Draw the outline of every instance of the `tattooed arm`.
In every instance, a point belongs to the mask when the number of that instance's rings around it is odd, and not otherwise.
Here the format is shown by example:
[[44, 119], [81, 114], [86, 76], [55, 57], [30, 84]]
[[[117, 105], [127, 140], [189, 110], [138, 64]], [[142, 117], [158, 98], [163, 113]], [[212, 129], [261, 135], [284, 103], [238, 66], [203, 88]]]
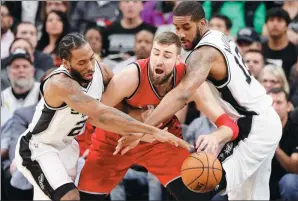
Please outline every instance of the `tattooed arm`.
[[93, 98], [85, 94], [81, 89], [80, 85], [76, 82], [70, 78], [63, 74], [61, 74], [52, 77], [47, 84], [47, 88], [44, 89], [51, 92], [52, 98], [54, 97], [58, 100], [66, 103], [70, 107], [80, 113], [84, 114], [88, 116], [92, 119], [92, 123], [96, 126], [101, 128], [105, 130], [117, 133], [121, 135], [130, 135], [134, 133], [144, 133], [153, 135], [155, 139], [164, 142], [168, 142], [177, 146], [180, 146], [184, 148], [189, 149], [190, 145], [184, 141], [167, 132], [158, 129], [152, 126], [147, 125], [140, 122], [125, 114], [114, 108], [105, 105]]
[[208, 75], [211, 68], [211, 65], [215, 58], [219, 54], [217, 50], [212, 47], [204, 46], [191, 53], [186, 63], [187, 67], [186, 74], [177, 87], [172, 90], [164, 97], [160, 103], [148, 118], [145, 123], [152, 125], [157, 125], [174, 115], [178, 111], [184, 107], [189, 101], [192, 96], [199, 86], [204, 82]]

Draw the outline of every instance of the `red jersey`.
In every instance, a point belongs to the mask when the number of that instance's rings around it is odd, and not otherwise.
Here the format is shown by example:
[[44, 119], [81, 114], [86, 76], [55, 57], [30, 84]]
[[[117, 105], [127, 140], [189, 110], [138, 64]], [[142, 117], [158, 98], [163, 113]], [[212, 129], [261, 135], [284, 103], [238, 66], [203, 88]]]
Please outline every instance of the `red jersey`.
[[[148, 109], [153, 109], [159, 104], [162, 99], [159, 95], [157, 91], [155, 90], [149, 75], [149, 58], [146, 59], [138, 60], [134, 63], [137, 65], [139, 73], [139, 83], [137, 88], [133, 95], [127, 99], [126, 98], [126, 103], [133, 107], [137, 108]], [[173, 80], [173, 84], [172, 89], [176, 87], [185, 75], [186, 66], [184, 63], [180, 62], [179, 64], [175, 66], [173, 73], [174, 73]]]

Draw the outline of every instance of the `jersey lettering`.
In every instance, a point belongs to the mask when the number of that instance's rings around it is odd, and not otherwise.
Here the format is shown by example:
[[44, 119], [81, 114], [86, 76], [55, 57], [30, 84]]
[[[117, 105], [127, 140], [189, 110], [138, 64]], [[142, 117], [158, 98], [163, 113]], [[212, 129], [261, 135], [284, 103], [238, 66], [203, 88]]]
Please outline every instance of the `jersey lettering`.
[[84, 127], [87, 120], [86, 118], [85, 120], [79, 121], [75, 126], [69, 133], [67, 136], [75, 136], [81, 133], [81, 132]]
[[235, 60], [239, 67], [240, 67], [246, 78], [246, 81], [249, 85], [251, 82], [251, 73], [246, 66], [243, 58], [240, 54], [240, 52], [238, 48], [236, 47], [235, 46], [235, 51], [236, 55], [234, 57]]

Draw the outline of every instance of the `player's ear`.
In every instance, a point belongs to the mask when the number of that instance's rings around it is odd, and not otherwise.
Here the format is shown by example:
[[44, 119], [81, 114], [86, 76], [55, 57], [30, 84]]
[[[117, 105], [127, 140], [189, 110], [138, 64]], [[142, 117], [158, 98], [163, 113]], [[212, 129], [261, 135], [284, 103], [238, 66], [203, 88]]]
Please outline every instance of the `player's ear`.
[[62, 63], [64, 67], [68, 70], [70, 70], [70, 65], [69, 61], [65, 60], [67, 59], [62, 59]]

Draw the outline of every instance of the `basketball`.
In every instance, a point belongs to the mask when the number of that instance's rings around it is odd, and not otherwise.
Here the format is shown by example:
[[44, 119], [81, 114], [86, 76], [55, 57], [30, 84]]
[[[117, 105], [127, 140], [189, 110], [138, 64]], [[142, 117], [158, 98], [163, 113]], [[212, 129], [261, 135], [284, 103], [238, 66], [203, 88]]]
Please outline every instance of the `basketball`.
[[221, 180], [222, 176], [222, 168], [221, 164], [218, 159], [211, 155], [209, 155], [204, 152], [198, 153], [193, 153], [188, 156], [184, 161], [181, 168], [181, 176], [184, 184], [192, 191], [202, 193], [212, 191], [218, 185]]

